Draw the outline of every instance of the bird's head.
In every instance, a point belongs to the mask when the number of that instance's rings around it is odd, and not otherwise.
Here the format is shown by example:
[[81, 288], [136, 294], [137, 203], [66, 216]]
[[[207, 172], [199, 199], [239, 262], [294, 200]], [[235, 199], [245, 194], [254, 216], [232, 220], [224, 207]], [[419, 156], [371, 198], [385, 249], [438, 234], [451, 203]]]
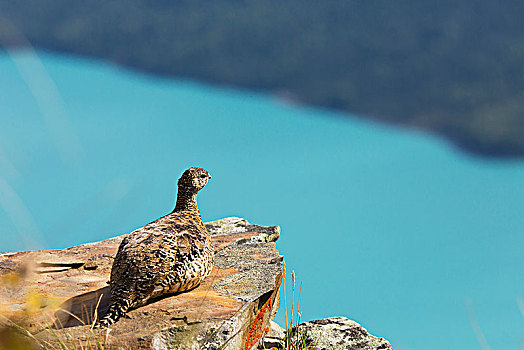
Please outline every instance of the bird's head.
[[197, 192], [203, 188], [211, 177], [208, 172], [204, 169], [197, 167], [193, 167], [186, 170], [182, 175], [178, 181], [178, 185], [180, 189], [184, 189], [188, 190], [192, 192]]

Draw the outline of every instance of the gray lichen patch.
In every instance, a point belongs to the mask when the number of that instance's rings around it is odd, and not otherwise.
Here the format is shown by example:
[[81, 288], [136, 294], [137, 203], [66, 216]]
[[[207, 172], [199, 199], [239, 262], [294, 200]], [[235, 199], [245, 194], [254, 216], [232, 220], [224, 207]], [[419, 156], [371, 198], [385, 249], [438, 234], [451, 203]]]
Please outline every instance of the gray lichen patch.
[[[275, 281], [274, 276], [279, 275], [282, 269], [282, 258], [274, 248], [274, 243], [250, 243], [238, 244], [238, 240], [236, 243], [225, 248], [216, 254], [215, 259], [215, 265], [223, 269], [227, 269], [232, 268], [239, 272], [227, 277], [212, 286], [218, 293], [244, 301], [252, 301], [258, 298], [262, 294], [275, 289]], [[237, 288], [231, 288], [232, 285]]]
[[255, 235], [248, 240], [253, 242], [275, 242], [278, 240], [280, 233], [280, 226], [269, 226], [269, 227], [250, 224], [246, 219], [234, 217], [227, 218], [207, 223], [206, 228], [211, 236], [218, 236], [245, 233], [254, 233]]

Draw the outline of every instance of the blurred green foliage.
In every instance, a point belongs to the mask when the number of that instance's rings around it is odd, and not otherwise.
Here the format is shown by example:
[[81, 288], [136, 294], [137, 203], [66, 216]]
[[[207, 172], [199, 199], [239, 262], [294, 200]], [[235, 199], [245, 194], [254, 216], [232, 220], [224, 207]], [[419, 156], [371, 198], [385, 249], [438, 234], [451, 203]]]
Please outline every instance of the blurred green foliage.
[[[205, 1], [201, 0], [104, 0], [30, 0], [18, 1], [0, 0], [0, 17], [7, 20], [35, 46], [105, 59], [153, 73], [204, 80], [209, 82], [268, 91], [303, 102], [361, 114], [376, 119], [413, 126], [442, 134], [469, 151], [488, 156], [524, 156], [524, 15], [524, 2], [516, 0], [497, 1], [479, 0], [242, 0]], [[24, 45], [5, 27], [0, 25], [4, 45]]]

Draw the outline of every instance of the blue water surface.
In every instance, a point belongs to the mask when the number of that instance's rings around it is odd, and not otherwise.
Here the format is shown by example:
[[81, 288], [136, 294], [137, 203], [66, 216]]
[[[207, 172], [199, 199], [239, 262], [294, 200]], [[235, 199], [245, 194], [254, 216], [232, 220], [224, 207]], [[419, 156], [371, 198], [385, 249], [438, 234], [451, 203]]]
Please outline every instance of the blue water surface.
[[[198, 165], [208, 169], [214, 178], [199, 195], [199, 205], [205, 221], [236, 215], [262, 225], [280, 225], [283, 231], [277, 246], [303, 285], [301, 299], [302, 321], [341, 314], [353, 318], [373, 333], [390, 339], [395, 349], [487, 349], [519, 349], [524, 343], [524, 318], [519, 309], [524, 290], [524, 218], [524, 162], [484, 160], [466, 156], [439, 139], [420, 133], [379, 125], [326, 110], [295, 105], [272, 96], [209, 86], [197, 83], [150, 77], [103, 63], [40, 52], [23, 51], [0, 54], [0, 251], [63, 247], [95, 241], [131, 231], [173, 209], [177, 179], [185, 168]], [[277, 321], [284, 325], [284, 313], [279, 311]]]

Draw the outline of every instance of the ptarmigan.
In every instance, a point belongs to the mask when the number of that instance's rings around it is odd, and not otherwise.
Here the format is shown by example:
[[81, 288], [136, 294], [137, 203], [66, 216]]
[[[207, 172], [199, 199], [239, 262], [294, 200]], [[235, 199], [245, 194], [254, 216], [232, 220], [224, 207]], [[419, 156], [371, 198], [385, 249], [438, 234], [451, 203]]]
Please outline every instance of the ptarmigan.
[[148, 300], [165, 294], [186, 291], [198, 286], [202, 280], [210, 274], [213, 263], [214, 252], [209, 235], [201, 219], [196, 199], [197, 194], [207, 183], [211, 177], [205, 169], [195, 167], [186, 170], [178, 181], [178, 191], [175, 209], [171, 213], [152, 222], [134, 231], [124, 238], [120, 245], [112, 267], [110, 282], [111, 292], [110, 305], [106, 315], [99, 321], [99, 326], [106, 327], [114, 323], [127, 312], [129, 308], [137, 307], [145, 304]]

